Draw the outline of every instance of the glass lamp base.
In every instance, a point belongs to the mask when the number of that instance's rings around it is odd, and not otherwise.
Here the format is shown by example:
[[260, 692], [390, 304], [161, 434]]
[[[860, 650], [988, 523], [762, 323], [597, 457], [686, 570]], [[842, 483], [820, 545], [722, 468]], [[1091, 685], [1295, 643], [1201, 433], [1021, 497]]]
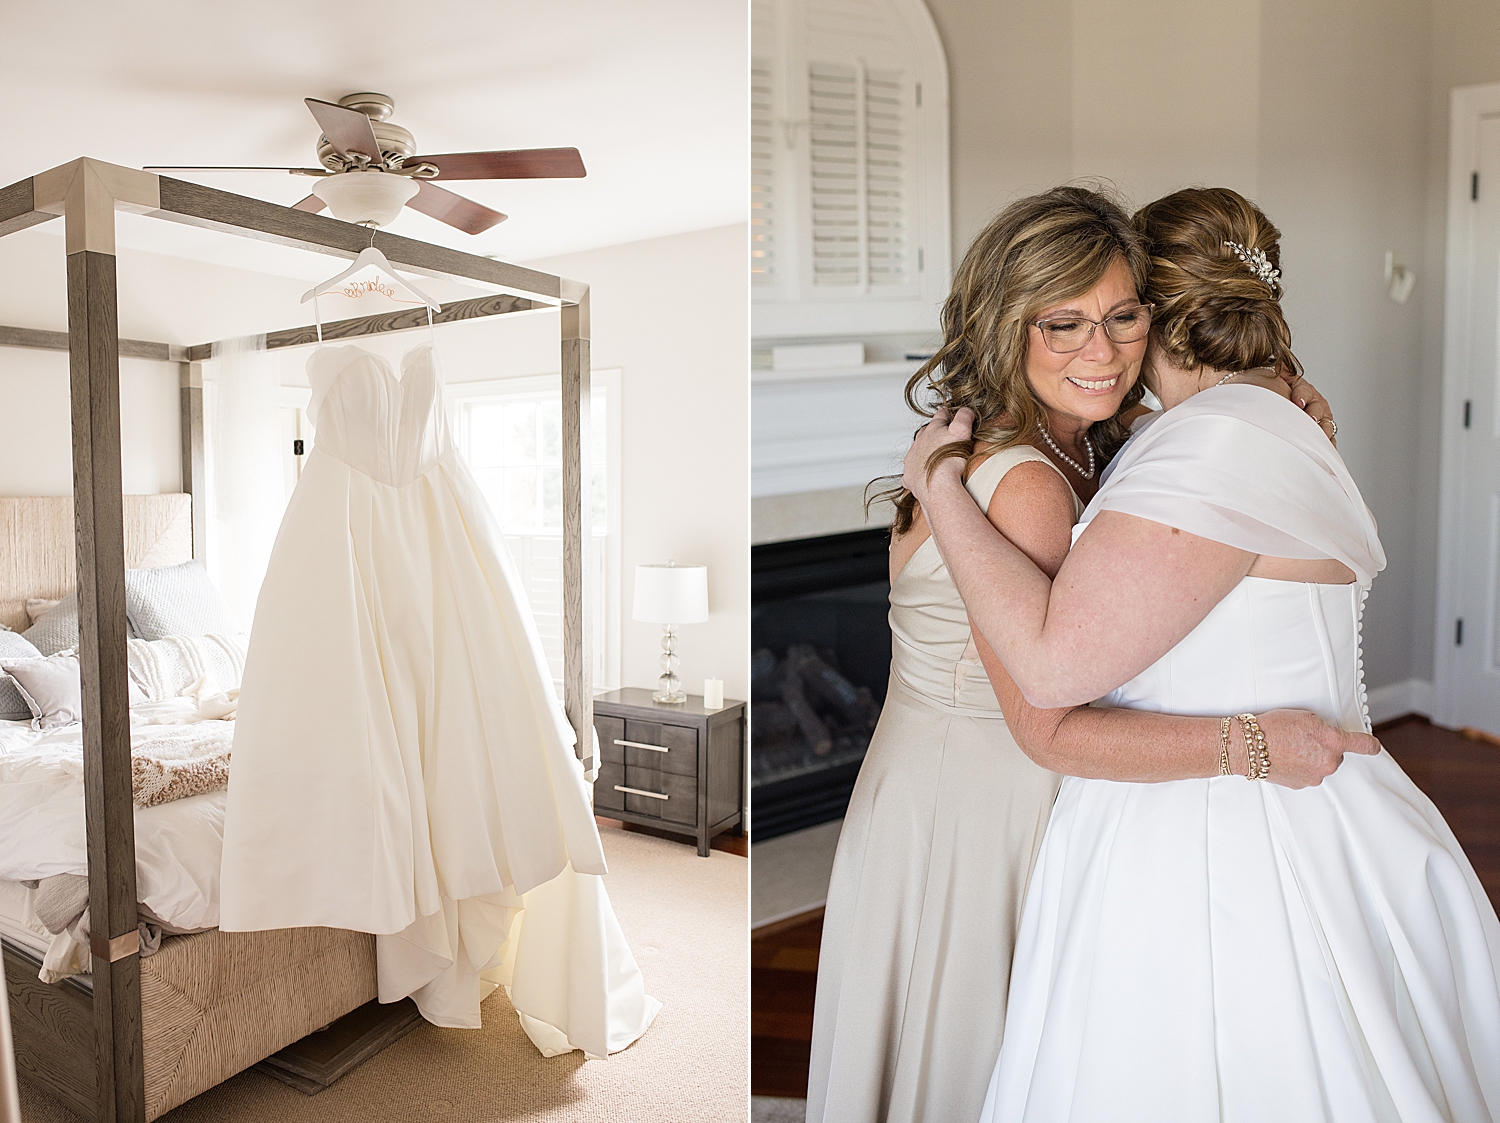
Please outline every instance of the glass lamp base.
[[676, 673], [679, 662], [676, 652], [676, 625], [666, 624], [663, 632], [660, 662], [661, 673], [658, 683], [658, 689], [652, 695], [653, 701], [659, 704], [683, 704], [687, 699], [686, 693], [681, 690], [680, 680]]

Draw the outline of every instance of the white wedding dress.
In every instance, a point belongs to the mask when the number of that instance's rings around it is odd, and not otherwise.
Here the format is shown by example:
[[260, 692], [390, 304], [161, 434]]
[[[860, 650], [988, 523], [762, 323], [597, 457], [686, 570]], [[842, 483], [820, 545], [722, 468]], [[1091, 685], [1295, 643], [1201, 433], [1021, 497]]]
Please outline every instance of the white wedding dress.
[[234, 931], [322, 925], [375, 933], [381, 1001], [412, 997], [428, 1020], [444, 1026], [478, 1027], [480, 1000], [504, 984], [528, 1034], [546, 1056], [577, 1049], [598, 1058], [623, 1048], [645, 1031], [656, 1012], [602, 887], [605, 863], [573, 735], [555, 696], [534, 624], [497, 525], [448, 431], [442, 382], [431, 344], [407, 352], [399, 381], [385, 359], [354, 346], [318, 348], [308, 362], [316, 442], [284, 515], [256, 609], [240, 696], [227, 803], [222, 868], [221, 928]]
[[[982, 1117], [985, 1123], [1204, 1123], [1491, 1121], [1500, 1117], [1500, 932], [1494, 910], [1447, 824], [1385, 751], [1374, 757], [1352, 755], [1318, 787], [1294, 790], [1236, 776], [1141, 785], [1065, 777], [1029, 885], [1012, 972], [1005, 1035]], [[1360, 617], [1371, 577], [1385, 564], [1375, 526], [1340, 458], [1310, 418], [1261, 387], [1228, 386], [1203, 392], [1152, 422], [1123, 449], [1078, 528], [1102, 510], [1121, 510], [1270, 556], [1341, 559], [1359, 576], [1352, 586], [1317, 585], [1246, 578], [1170, 653], [1105, 699], [1104, 704], [1198, 716], [1303, 707], [1346, 729], [1368, 730], [1360, 651]]]

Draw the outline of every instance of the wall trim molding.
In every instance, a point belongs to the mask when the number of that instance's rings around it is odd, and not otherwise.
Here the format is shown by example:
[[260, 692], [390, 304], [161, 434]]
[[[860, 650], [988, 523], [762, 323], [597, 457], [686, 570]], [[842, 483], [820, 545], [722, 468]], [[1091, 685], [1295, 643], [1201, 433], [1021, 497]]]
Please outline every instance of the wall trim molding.
[[1430, 718], [1433, 716], [1435, 695], [1433, 682], [1427, 680], [1411, 678], [1367, 691], [1369, 716], [1373, 725], [1398, 717], [1414, 713]]

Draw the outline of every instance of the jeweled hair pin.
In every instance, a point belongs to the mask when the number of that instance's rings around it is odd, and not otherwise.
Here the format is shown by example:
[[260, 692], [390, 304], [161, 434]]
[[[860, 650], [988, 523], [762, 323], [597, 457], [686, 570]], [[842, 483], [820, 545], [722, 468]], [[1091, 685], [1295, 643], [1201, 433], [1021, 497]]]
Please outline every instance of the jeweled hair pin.
[[1271, 265], [1265, 252], [1260, 248], [1251, 249], [1232, 241], [1225, 241], [1222, 245], [1231, 249], [1253, 274], [1275, 292], [1280, 286], [1280, 271]]

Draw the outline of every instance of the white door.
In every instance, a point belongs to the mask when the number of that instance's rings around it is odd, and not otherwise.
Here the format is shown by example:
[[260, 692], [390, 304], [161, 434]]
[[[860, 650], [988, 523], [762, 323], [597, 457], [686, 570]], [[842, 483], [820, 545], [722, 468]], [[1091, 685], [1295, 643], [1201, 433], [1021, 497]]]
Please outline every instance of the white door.
[[1448, 419], [1444, 431], [1454, 439], [1453, 511], [1457, 519], [1452, 593], [1445, 618], [1439, 621], [1439, 642], [1449, 646], [1446, 719], [1450, 725], [1472, 727], [1500, 736], [1500, 392], [1500, 181], [1500, 113], [1485, 113], [1477, 121], [1477, 179], [1470, 181], [1468, 205], [1472, 210], [1468, 292], [1455, 294], [1468, 300], [1464, 346], [1465, 360], [1458, 395], [1449, 396], [1449, 408], [1458, 415]]

